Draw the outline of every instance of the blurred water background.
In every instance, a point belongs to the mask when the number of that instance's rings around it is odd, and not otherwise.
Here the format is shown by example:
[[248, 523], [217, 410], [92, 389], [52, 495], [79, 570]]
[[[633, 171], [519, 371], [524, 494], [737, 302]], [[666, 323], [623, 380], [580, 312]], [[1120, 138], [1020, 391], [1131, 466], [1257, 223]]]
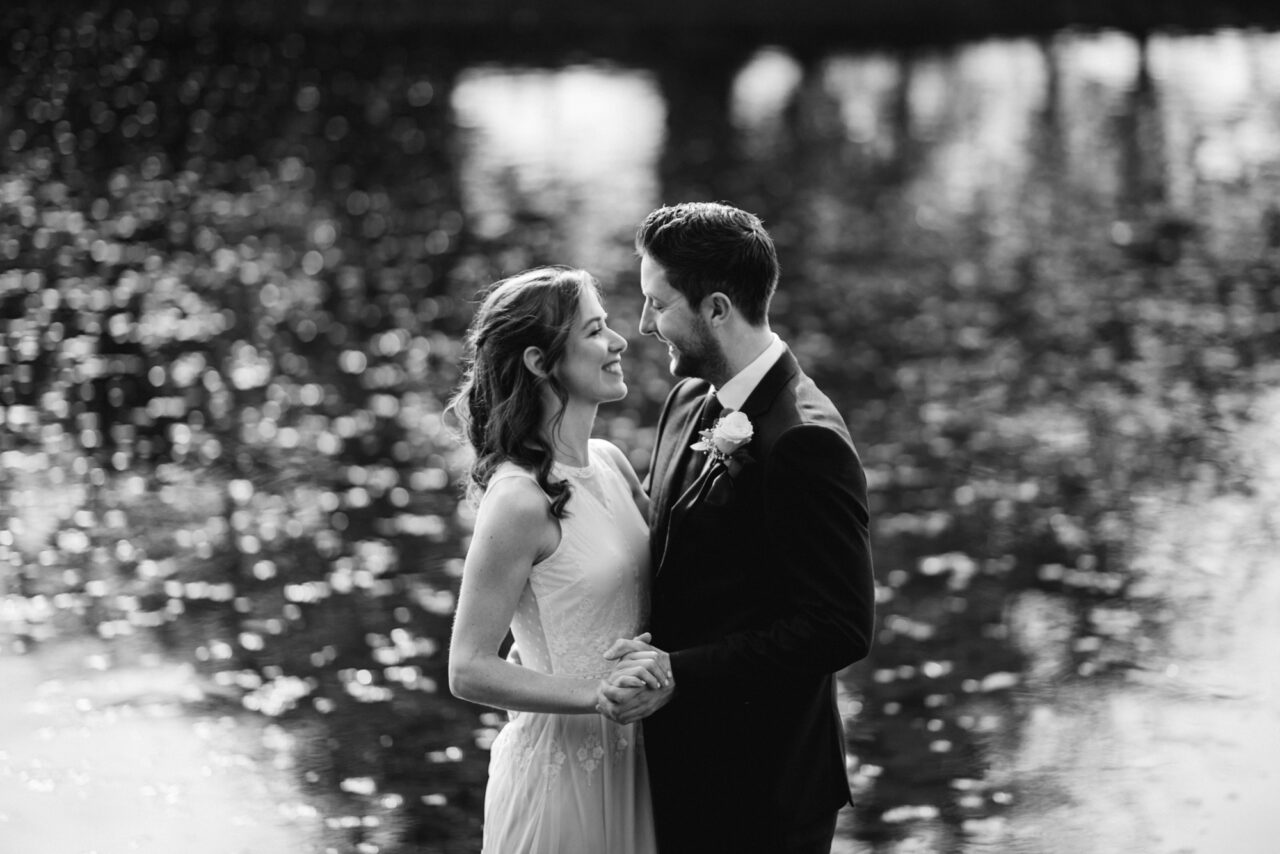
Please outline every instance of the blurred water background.
[[663, 349], [639, 338], [634, 225], [658, 203], [723, 198], [760, 214], [777, 240], [785, 270], [774, 325], [845, 414], [870, 476], [880, 604], [878, 645], [840, 680], [858, 805], [841, 816], [836, 852], [1261, 854], [1280, 833], [1280, 692], [1272, 652], [1280, 643], [1280, 30], [1262, 7], [1163, 4], [1187, 18], [1145, 20], [1142, 4], [1111, 4], [1096, 21], [1001, 16], [1011, 4], [866, 4], [864, 21], [817, 0], [781, 19], [760, 4], [657, 4], [650, 17], [530, 3], [505, 18], [500, 4], [9, 3], [0, 18], [0, 853], [307, 852], [406, 854], [478, 850], [487, 750], [504, 717], [448, 696], [445, 646], [471, 517], [458, 497], [464, 458], [441, 418], [478, 288], [544, 261], [586, 266], [600, 277], [616, 327], [630, 338], [627, 400], [604, 408], [599, 427], [644, 470], [658, 408], [670, 384]]

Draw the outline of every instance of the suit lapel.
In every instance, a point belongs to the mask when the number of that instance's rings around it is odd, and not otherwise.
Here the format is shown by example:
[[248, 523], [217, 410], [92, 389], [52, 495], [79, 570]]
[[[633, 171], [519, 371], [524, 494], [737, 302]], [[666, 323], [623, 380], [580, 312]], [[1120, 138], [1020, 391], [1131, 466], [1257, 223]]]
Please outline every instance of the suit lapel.
[[687, 407], [682, 419], [678, 419], [671, 427], [677, 441], [666, 449], [665, 457], [666, 463], [660, 480], [661, 492], [658, 498], [659, 515], [657, 521], [655, 543], [660, 544], [656, 555], [655, 572], [661, 569], [660, 557], [665, 553], [667, 533], [672, 517], [672, 512], [682, 496], [674, 493], [680, 486], [680, 478], [691, 451], [699, 415], [701, 395]]
[[[711, 466], [705, 466], [691, 486], [681, 495], [672, 494], [692, 444], [700, 410], [699, 405], [693, 405], [681, 427], [681, 442], [669, 457], [671, 461], [665, 473], [661, 503], [662, 513], [654, 542], [661, 545], [654, 556], [654, 573], [661, 573], [670, 545], [678, 534], [678, 529], [689, 509], [693, 507], [701, 497], [710, 479]], [[741, 410], [754, 423], [768, 411], [778, 394], [799, 372], [798, 363], [789, 348], [768, 371], [748, 397]]]

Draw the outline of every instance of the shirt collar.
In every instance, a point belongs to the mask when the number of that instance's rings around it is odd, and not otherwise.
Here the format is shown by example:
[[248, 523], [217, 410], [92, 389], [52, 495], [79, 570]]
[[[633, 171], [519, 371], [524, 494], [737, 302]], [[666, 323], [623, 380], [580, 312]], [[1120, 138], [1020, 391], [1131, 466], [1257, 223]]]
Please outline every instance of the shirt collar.
[[772, 333], [772, 341], [759, 356], [725, 383], [723, 387], [716, 390], [716, 396], [726, 410], [740, 410], [761, 380], [769, 370], [786, 351], [786, 346], [776, 333]]

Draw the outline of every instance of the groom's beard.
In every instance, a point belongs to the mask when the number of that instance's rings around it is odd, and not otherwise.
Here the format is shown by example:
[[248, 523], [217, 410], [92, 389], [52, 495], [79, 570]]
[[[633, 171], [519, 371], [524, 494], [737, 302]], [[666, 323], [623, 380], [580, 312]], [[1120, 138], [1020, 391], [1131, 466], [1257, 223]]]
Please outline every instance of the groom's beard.
[[712, 335], [709, 328], [701, 317], [697, 317], [688, 340], [680, 342], [671, 342], [675, 347], [675, 354], [671, 367], [672, 373], [678, 377], [692, 377], [706, 380], [720, 387], [729, 377], [727, 359], [721, 346]]

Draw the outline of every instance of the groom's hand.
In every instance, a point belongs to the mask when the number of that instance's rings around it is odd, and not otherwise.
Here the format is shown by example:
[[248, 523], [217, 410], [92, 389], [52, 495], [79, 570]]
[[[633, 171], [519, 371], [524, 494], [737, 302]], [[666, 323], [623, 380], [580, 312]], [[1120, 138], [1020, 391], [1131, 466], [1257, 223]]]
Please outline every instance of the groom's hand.
[[622, 667], [625, 663], [641, 664], [665, 683], [673, 683], [674, 677], [669, 654], [649, 643], [651, 635], [647, 632], [631, 639], [619, 639], [605, 652], [604, 659], [619, 662], [618, 667]]

